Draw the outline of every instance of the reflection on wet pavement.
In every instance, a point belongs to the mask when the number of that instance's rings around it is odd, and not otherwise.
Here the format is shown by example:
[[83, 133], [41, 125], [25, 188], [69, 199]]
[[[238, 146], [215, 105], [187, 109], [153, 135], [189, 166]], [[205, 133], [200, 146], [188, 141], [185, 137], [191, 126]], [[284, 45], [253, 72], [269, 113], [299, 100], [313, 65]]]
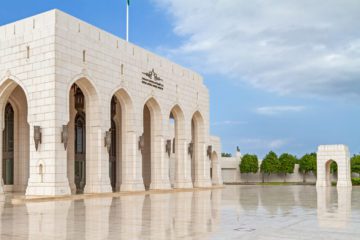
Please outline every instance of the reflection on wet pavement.
[[0, 209], [1, 213], [0, 230], [0, 239], [147, 239], [299, 239], [359, 239], [360, 233], [360, 188], [317, 188], [313, 186], [226, 186], [225, 189], [218, 189], [202, 191], [122, 196], [114, 198], [105, 198], [35, 203], [27, 203], [23, 205], [10, 205], [10, 195], [0, 196]]
[[[226, 226], [222, 226], [220, 233], [215, 233], [212, 239], [221, 239], [221, 234], [229, 239], [344, 239], [359, 239], [360, 233], [360, 187], [346, 188], [339, 188], [333, 187], [317, 188], [313, 186], [229, 186], [223, 190], [221, 222], [226, 221]], [[231, 229], [235, 230], [238, 233], [231, 233]]]

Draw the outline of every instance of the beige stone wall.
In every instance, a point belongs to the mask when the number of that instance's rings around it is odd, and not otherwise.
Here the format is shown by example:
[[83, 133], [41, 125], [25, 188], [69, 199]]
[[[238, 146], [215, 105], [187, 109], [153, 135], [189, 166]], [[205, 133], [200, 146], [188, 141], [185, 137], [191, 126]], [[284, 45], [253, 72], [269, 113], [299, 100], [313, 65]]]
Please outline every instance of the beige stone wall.
[[[140, 190], [144, 188], [142, 171], [143, 167], [142, 155], [138, 145], [139, 138], [143, 133], [143, 109], [145, 104], [149, 107], [151, 118], [151, 166], [146, 171], [151, 172], [151, 188], [156, 189], [170, 188], [170, 159], [175, 159], [173, 178], [173, 186], [178, 188], [195, 186], [200, 187], [210, 186], [210, 162], [206, 154], [207, 146], [211, 144], [209, 133], [209, 93], [200, 75], [86, 23], [57, 10], [53, 10], [36, 16], [0, 27], [0, 89], [3, 94], [0, 97], [0, 104], [4, 105], [13, 89], [19, 85], [26, 95], [28, 109], [30, 170], [27, 193], [37, 195], [48, 194], [52, 195], [67, 194], [74, 191], [73, 166], [74, 162], [73, 133], [69, 130], [69, 143], [67, 151], [61, 141], [62, 125], [68, 125], [69, 129], [73, 129], [74, 110], [70, 90], [74, 83], [80, 87], [85, 96], [86, 108], [86, 182], [85, 192], [110, 192], [108, 153], [104, 143], [105, 132], [110, 129], [110, 99], [115, 95], [120, 104], [121, 118], [119, 126], [121, 130], [121, 146], [118, 146], [118, 158], [122, 160], [118, 172], [118, 190]], [[142, 83], [142, 76], [153, 69], [162, 80], [165, 87], [161, 90]], [[33, 126], [41, 126], [42, 142], [36, 152], [33, 138]], [[166, 140], [176, 138], [176, 147], [178, 151], [170, 158], [165, 151]], [[191, 158], [188, 152], [188, 146], [192, 139], [197, 139], [194, 143], [194, 167], [191, 169]], [[169, 125], [169, 116], [171, 112], [175, 115], [175, 132]], [[196, 122], [196, 137], [192, 138], [191, 129], [192, 119]], [[44, 166], [45, 171], [40, 175], [39, 164]], [[195, 175], [193, 184], [191, 180], [191, 170]]]
[[[262, 175], [259, 170], [257, 174], [241, 174], [239, 169], [240, 157], [224, 157], [221, 158], [222, 178], [224, 183], [255, 183], [262, 182]], [[296, 163], [293, 174], [287, 174], [286, 179], [284, 175], [278, 174], [271, 174], [270, 176], [266, 175], [264, 177], [264, 182], [282, 182], [287, 181], [285, 182], [299, 183], [303, 182], [304, 178], [303, 174], [299, 173], [299, 165]], [[308, 183], [316, 183], [316, 176], [312, 173], [310, 173], [305, 176], [305, 181]], [[335, 181], [337, 176], [332, 176]], [[259, 164], [260, 165], [260, 161]]]
[[[15, 88], [19, 86], [23, 90], [27, 100], [27, 121], [29, 125], [30, 132], [29, 141], [29, 152], [30, 160], [29, 166], [31, 174], [30, 177], [33, 181], [39, 182], [43, 182], [43, 190], [33, 191], [40, 194], [43, 191], [51, 194], [55, 194], [56, 185], [61, 182], [58, 178], [55, 160], [56, 153], [55, 148], [55, 133], [54, 129], [55, 111], [55, 67], [55, 27], [55, 17], [53, 13], [49, 12], [34, 17], [0, 27], [0, 110], [4, 108]], [[41, 126], [43, 130], [42, 135], [43, 144], [39, 145], [39, 151], [35, 151], [35, 147], [32, 128], [36, 125]], [[39, 165], [44, 162], [47, 163], [42, 175], [39, 174]], [[0, 113], [0, 119], [3, 119], [3, 110]], [[0, 160], [2, 160], [2, 151], [0, 151]], [[64, 183], [68, 184], [67, 179]], [[0, 124], [4, 124], [2, 120]]]

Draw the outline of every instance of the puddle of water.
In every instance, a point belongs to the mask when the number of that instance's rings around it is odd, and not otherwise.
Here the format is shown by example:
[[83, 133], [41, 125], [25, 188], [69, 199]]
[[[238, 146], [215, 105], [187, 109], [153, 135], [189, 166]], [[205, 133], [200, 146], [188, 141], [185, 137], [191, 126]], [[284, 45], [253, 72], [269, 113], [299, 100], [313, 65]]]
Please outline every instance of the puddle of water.
[[225, 189], [216, 189], [205, 191], [183, 192], [143, 195], [131, 195], [112, 198], [85, 199], [73, 201], [65, 201], [30, 203], [22, 205], [11, 205], [9, 201], [10, 195], [2, 196], [0, 200], [1, 219], [0, 224], [0, 239], [150, 239], [309, 239], [359, 239], [360, 233], [360, 188], [354, 187], [350, 189], [325, 188], [319, 189], [313, 186], [226, 186]]

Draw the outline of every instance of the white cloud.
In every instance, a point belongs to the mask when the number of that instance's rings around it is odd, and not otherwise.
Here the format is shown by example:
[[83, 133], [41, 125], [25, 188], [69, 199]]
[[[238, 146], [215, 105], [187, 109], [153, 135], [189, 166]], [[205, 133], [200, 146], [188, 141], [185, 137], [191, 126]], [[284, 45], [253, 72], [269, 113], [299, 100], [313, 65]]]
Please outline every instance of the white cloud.
[[288, 141], [283, 139], [277, 139], [273, 140], [268, 143], [268, 147], [271, 149], [277, 149], [282, 147], [286, 145], [287, 143], [288, 145]]
[[223, 120], [225, 121], [215, 122], [211, 125], [216, 126], [223, 126], [221, 125], [229, 126], [238, 125], [247, 124], [247, 122], [243, 121], [239, 121], [227, 120]]
[[360, 30], [360, 0], [332, 0], [322, 1], [304, 0], [300, 1], [290, 0], [271, 1], [267, 0], [206, 0], [201, 1], [187, 0], [153, 0], [161, 8], [167, 11], [173, 20], [174, 32], [184, 38], [184, 43], [176, 48], [167, 51], [175, 60], [191, 63], [193, 67], [209, 73], [220, 73], [237, 80], [245, 81], [253, 86], [282, 94], [300, 94], [305, 95], [347, 97], [360, 95]]
[[243, 148], [253, 150], [259, 150], [259, 149], [267, 151], [274, 150], [281, 148], [287, 145], [290, 141], [287, 139], [268, 139], [250, 138], [243, 138], [245, 139], [240, 139], [236, 142], [238, 142], [241, 150]]
[[263, 107], [259, 107], [255, 109], [255, 112], [262, 115], [277, 115], [282, 113], [295, 112], [300, 112], [305, 110], [306, 108], [303, 106], [267, 106]]

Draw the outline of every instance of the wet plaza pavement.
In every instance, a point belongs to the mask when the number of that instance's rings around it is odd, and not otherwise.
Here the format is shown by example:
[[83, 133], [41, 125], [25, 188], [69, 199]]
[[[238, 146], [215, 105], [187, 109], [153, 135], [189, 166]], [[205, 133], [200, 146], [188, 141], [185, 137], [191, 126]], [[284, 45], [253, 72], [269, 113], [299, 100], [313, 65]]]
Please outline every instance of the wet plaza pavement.
[[350, 189], [324, 188], [318, 189], [314, 186], [227, 186], [222, 189], [154, 194], [130, 195], [111, 198], [94, 198], [71, 201], [33, 202], [16, 205], [11, 204], [11, 195], [2, 196], [0, 204], [1, 217], [0, 226], [0, 239], [87, 239], [221, 239], [344, 239], [348, 240], [360, 238], [360, 187], [354, 187]]

